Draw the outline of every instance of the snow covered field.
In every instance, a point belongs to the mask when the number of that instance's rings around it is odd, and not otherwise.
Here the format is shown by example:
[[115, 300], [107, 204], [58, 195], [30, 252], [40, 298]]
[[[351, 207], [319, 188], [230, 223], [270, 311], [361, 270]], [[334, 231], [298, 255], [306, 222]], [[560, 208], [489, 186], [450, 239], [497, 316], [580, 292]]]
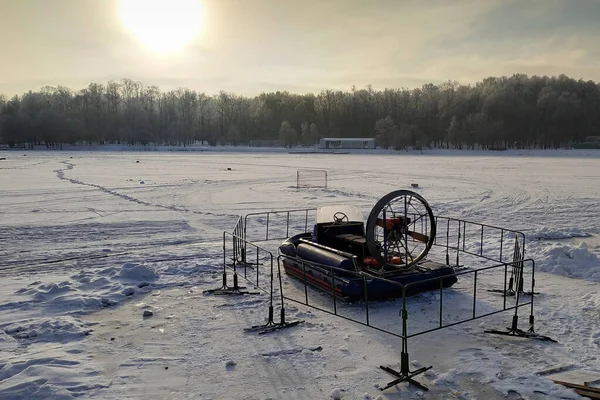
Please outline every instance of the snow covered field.
[[[600, 370], [600, 153], [592, 151], [505, 152], [495, 153], [449, 152], [339, 155], [244, 152], [142, 153], [63, 152], [0, 152], [0, 207], [0, 398], [73, 398], [325, 399], [342, 395], [344, 399], [457, 398], [516, 398], [547, 399], [579, 397], [534, 372], [569, 364]], [[536, 331], [559, 340], [558, 344], [490, 336], [483, 329], [504, 327], [512, 317], [509, 312], [410, 339], [410, 360], [435, 367], [419, 379], [430, 387], [428, 394], [402, 385], [382, 392], [376, 387], [392, 380], [378, 365], [399, 365], [400, 339], [299, 305], [287, 305], [288, 319], [306, 321], [294, 328], [263, 336], [243, 332], [244, 328], [265, 321], [268, 296], [220, 297], [202, 295], [203, 290], [220, 286], [222, 266], [222, 232], [233, 228], [238, 216], [261, 211], [314, 207], [325, 204], [356, 204], [367, 212], [382, 195], [416, 182], [436, 215], [451, 216], [523, 231], [527, 236], [527, 255], [537, 262]], [[328, 189], [295, 189], [297, 168], [322, 168], [328, 171]], [[390, 316], [389, 327], [400, 324], [397, 301], [374, 305], [373, 315]], [[434, 293], [411, 298], [411, 307], [423, 310], [424, 321], [436, 306]], [[452, 293], [458, 310], [462, 307], [460, 283]], [[286, 287], [293, 291], [295, 283], [285, 276]], [[144, 318], [142, 312], [151, 310], [155, 315]]]

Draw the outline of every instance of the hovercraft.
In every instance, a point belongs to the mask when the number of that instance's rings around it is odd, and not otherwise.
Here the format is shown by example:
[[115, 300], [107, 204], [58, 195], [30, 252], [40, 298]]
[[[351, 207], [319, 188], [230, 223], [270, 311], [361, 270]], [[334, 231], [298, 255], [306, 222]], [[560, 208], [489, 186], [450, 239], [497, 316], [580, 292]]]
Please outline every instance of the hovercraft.
[[449, 287], [457, 282], [454, 267], [427, 259], [428, 254], [435, 240], [436, 232], [436, 222], [430, 207], [423, 197], [413, 191], [399, 190], [390, 193], [380, 199], [371, 210], [365, 226], [361, 212], [357, 207], [348, 205], [318, 207], [313, 230], [289, 238], [280, 245], [279, 250], [285, 272], [309, 285], [349, 301], [365, 299], [374, 300], [391, 299]]

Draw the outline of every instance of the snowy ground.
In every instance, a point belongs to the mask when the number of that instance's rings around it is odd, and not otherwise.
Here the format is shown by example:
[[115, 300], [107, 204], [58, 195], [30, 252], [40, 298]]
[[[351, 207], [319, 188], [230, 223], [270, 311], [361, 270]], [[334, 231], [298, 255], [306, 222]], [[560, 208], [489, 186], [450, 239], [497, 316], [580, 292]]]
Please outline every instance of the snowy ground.
[[[558, 365], [574, 364], [591, 369], [600, 369], [600, 239], [600, 153], [591, 151], [473, 153], [460, 151], [385, 155], [360, 154], [332, 155], [243, 152], [164, 153], [80, 152], [1, 152], [0, 161], [0, 347], [0, 398], [99, 398], [326, 399], [339, 394], [345, 399], [456, 398], [528, 398], [535, 399], [578, 398], [575, 394], [534, 373]], [[222, 268], [222, 231], [231, 229], [239, 215], [275, 209], [307, 208], [325, 204], [356, 204], [367, 212], [382, 195], [415, 182], [437, 215], [452, 216], [524, 231], [527, 236], [527, 255], [537, 261], [536, 329], [560, 341], [556, 344], [484, 335], [485, 328], [503, 328], [511, 318], [509, 312], [410, 339], [411, 360], [435, 367], [420, 379], [432, 389], [427, 394], [401, 385], [381, 393], [376, 387], [392, 380], [378, 365], [399, 365], [400, 339], [299, 305], [287, 304], [287, 318], [306, 322], [286, 331], [260, 336], [243, 332], [243, 328], [265, 321], [269, 297], [263, 295], [229, 298], [202, 295], [202, 290], [219, 286]], [[328, 189], [294, 189], [297, 168], [325, 168], [329, 174]], [[409, 307], [423, 318], [411, 320], [412, 327], [426, 326], [436, 315], [435, 293], [412, 298]], [[374, 305], [371, 315], [392, 330], [399, 329], [398, 301]], [[467, 310], [469, 282], [467, 278], [445, 293], [454, 301], [456, 314]], [[342, 313], [358, 315], [356, 305], [341, 305]], [[298, 290], [297, 283], [284, 276], [286, 291]], [[311, 297], [326, 304], [327, 299], [315, 292]], [[480, 300], [493, 306], [494, 298]], [[153, 317], [141, 316], [150, 309]]]

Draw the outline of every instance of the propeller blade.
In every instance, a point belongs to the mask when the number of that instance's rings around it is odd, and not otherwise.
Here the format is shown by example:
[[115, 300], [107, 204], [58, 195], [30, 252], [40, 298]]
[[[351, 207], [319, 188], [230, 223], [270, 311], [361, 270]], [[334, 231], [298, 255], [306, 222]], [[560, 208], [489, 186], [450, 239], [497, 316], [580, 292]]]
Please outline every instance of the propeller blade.
[[428, 242], [429, 238], [428, 236], [418, 232], [408, 231], [408, 235], [409, 235], [416, 240], [420, 241], [425, 243]]
[[[388, 218], [390, 219], [386, 219], [385, 229], [390, 230], [394, 228], [395, 226], [403, 224], [401, 218]], [[378, 218], [376, 222], [377, 226], [384, 227], [384, 223], [382, 218]]]

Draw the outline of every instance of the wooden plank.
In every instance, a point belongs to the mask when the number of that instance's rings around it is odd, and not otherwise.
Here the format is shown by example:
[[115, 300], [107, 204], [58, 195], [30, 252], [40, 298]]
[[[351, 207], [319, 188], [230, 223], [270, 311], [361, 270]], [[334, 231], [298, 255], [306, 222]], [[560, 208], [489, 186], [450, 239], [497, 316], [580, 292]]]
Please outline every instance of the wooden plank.
[[595, 371], [578, 369], [563, 371], [547, 375], [551, 380], [556, 381], [566, 382], [574, 384], [585, 385], [586, 382], [593, 382], [600, 381], [600, 372]]
[[600, 395], [600, 388], [596, 388], [588, 386], [586, 386], [582, 384], [577, 384], [569, 382], [553, 381], [556, 383], [572, 389], [578, 389], [587, 391]]
[[600, 393], [592, 392], [591, 392], [587, 390], [579, 389], [574, 389], [576, 388], [572, 389], [579, 395], [587, 397], [593, 400], [600, 400]]
[[600, 382], [600, 372], [577, 369], [575, 370], [561, 371], [559, 372], [548, 374], [547, 377], [556, 383], [575, 390], [577, 393], [590, 398], [600, 400], [600, 386], [598, 385]]

